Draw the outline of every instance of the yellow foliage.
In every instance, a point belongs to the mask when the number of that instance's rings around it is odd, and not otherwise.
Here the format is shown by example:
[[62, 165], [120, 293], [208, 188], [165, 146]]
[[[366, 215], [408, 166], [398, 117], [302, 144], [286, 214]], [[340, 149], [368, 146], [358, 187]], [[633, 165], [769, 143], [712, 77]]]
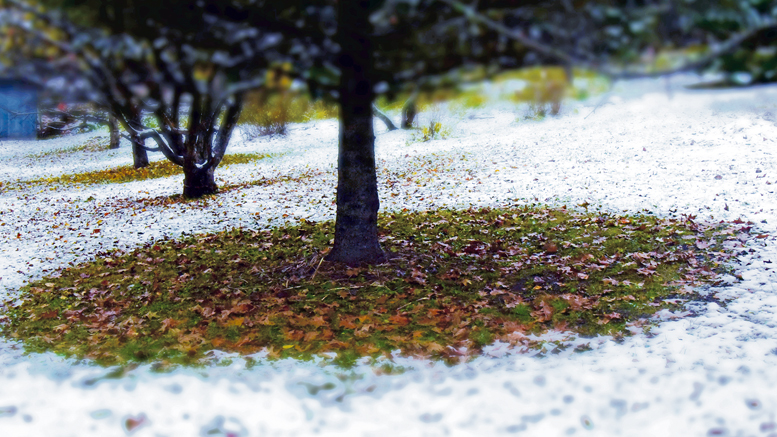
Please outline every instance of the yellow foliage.
[[531, 113], [530, 118], [541, 118], [548, 114], [557, 115], [560, 111], [562, 101], [566, 94], [568, 87], [566, 81], [552, 80], [546, 80], [534, 83], [529, 83], [523, 90], [516, 92], [515, 99], [518, 101], [528, 101], [530, 106]]
[[[112, 183], [121, 183], [167, 177], [184, 173], [181, 167], [169, 161], [150, 162], [148, 167], [136, 169], [131, 166], [122, 166], [110, 169], [67, 175], [24, 181], [24, 185], [41, 184], [89, 184]], [[221, 162], [222, 166], [247, 163], [268, 157], [270, 155], [253, 153], [254, 154], [234, 154], [226, 155]]]
[[449, 137], [451, 133], [451, 129], [440, 122], [435, 120], [431, 120], [429, 125], [421, 128], [420, 135], [414, 135], [409, 143], [416, 142], [426, 142], [435, 139], [445, 139]]
[[278, 134], [285, 135], [287, 124], [292, 123], [300, 123], [315, 120], [338, 118], [339, 108], [335, 103], [327, 102], [322, 100], [312, 101], [308, 95], [304, 93], [289, 91], [288, 88], [291, 84], [291, 79], [286, 76], [281, 76], [276, 80], [273, 72], [269, 71], [267, 76], [274, 78], [267, 87], [248, 95], [239, 123], [251, 137], [256, 136]]

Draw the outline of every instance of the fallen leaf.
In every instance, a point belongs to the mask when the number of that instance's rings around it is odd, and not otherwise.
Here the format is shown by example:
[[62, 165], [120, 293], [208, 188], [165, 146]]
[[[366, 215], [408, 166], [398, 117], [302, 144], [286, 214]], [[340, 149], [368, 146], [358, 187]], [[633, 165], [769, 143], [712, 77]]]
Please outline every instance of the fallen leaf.
[[389, 320], [391, 323], [403, 326], [408, 324], [410, 320], [406, 317], [399, 315], [394, 315], [389, 317]]
[[238, 326], [242, 326], [244, 321], [244, 317], [238, 317], [236, 318], [231, 319], [224, 325], [228, 327]]
[[355, 329], [356, 325], [351, 321], [346, 319], [340, 319], [338, 326], [343, 327], [347, 329]]

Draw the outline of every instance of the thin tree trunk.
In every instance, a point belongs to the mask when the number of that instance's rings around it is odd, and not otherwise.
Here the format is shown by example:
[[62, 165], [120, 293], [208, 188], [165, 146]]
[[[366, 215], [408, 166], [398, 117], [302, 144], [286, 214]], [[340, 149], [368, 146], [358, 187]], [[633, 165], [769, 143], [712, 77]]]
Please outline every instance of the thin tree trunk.
[[130, 140], [132, 148], [133, 164], [136, 169], [147, 167], [149, 165], [149, 161], [145, 147], [145, 140], [136, 133], [141, 126], [141, 117], [139, 108], [134, 110], [137, 111], [129, 122], [132, 124], [133, 129], [130, 130]]
[[401, 129], [408, 129], [412, 128], [417, 112], [417, 101], [419, 94], [419, 88], [416, 88], [408, 99], [403, 106], [402, 110]]
[[379, 243], [377, 229], [377, 214], [379, 207], [375, 161], [372, 105], [374, 97], [372, 71], [373, 61], [369, 38], [370, 30], [368, 0], [339, 0], [337, 6], [338, 23], [348, 23], [348, 26], [339, 26], [337, 38], [341, 49], [338, 59], [341, 72], [339, 92], [340, 124], [338, 168], [337, 206], [334, 245], [327, 258], [330, 261], [343, 262], [349, 265], [381, 263], [386, 257]]
[[109, 149], [118, 149], [120, 145], [120, 134], [118, 122], [117, 118], [111, 114], [109, 114], [108, 124], [109, 126], [110, 138]]
[[573, 85], [574, 81], [573, 65], [570, 63], [565, 63], [563, 66], [565, 77], [567, 83], [570, 87]]

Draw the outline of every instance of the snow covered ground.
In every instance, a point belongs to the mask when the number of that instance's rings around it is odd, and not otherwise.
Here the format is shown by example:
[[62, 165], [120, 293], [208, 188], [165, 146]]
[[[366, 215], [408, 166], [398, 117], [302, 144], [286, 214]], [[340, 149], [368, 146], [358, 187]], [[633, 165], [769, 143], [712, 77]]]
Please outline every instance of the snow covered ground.
[[[617, 343], [608, 338], [567, 340], [590, 345], [589, 352], [551, 351], [541, 357], [496, 345], [470, 364], [451, 367], [425, 361], [397, 358], [408, 370], [400, 375], [379, 375], [365, 365], [349, 371], [308, 363], [263, 361], [250, 368], [241, 357], [204, 369], [181, 369], [161, 374], [145, 366], [118, 372], [48, 354], [23, 355], [22, 345], [0, 340], [0, 436], [249, 436], [294, 435], [435, 436], [439, 435], [624, 436], [777, 436], [777, 194], [777, 87], [711, 91], [687, 91], [679, 85], [698, 82], [695, 76], [672, 77], [669, 88], [663, 79], [619, 83], [608, 97], [566, 104], [560, 116], [538, 121], [523, 120], [526, 109], [497, 104], [466, 113], [444, 115], [442, 123], [455, 127], [452, 138], [408, 145], [409, 132], [388, 132], [376, 121], [381, 209], [430, 209], [442, 206], [509, 205], [533, 202], [574, 205], [588, 202], [591, 208], [633, 212], [648, 210], [658, 215], [693, 214], [699, 219], [753, 221], [754, 231], [771, 235], [748, 243], [735, 268], [742, 278], [726, 277], [728, 285], [706, 289], [710, 301], [689, 304], [689, 313], [661, 313], [665, 321], [649, 335], [638, 334]], [[249, 143], [236, 136], [229, 151], [283, 153], [271, 159], [217, 171], [222, 184], [282, 176], [303, 177], [222, 193], [204, 209], [193, 204], [162, 205], [152, 199], [181, 192], [182, 178], [66, 189], [0, 190], [0, 297], [13, 296], [23, 283], [115, 247], [131, 248], [156, 238], [235, 227], [266, 227], [300, 219], [333, 219], [337, 130], [334, 120], [293, 126], [287, 138], [265, 138]], [[110, 167], [131, 162], [126, 145], [117, 151], [31, 159], [24, 155], [80, 144], [93, 134], [38, 142], [4, 141], [0, 144], [0, 180], [7, 181]], [[564, 337], [550, 332], [547, 341]]]

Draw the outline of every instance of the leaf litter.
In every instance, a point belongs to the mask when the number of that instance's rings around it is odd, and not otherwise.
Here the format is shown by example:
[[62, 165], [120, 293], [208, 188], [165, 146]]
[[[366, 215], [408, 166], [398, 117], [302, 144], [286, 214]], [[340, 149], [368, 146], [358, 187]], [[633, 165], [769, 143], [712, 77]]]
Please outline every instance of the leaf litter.
[[582, 213], [534, 205], [497, 209], [444, 210], [383, 214], [380, 220], [382, 246], [391, 254], [388, 262], [375, 266], [347, 268], [324, 260], [333, 236], [332, 223], [301, 220], [297, 225], [266, 230], [234, 229], [219, 233], [153, 241], [136, 250], [101, 253], [94, 262], [71, 267], [24, 287], [17, 299], [6, 301], [4, 335], [23, 340], [28, 351], [51, 351], [108, 365], [153, 361], [163, 366], [205, 363], [211, 349], [250, 355], [263, 350], [271, 358], [309, 359], [334, 351], [334, 363], [348, 367], [364, 356], [390, 358], [397, 349], [402, 355], [436, 359], [452, 364], [471, 359], [496, 340], [527, 349], [540, 346], [529, 337], [550, 330], [573, 331], [582, 336], [610, 335], [619, 338], [635, 327], [648, 330], [653, 313], [676, 308], [695, 293], [691, 287], [714, 282], [751, 231], [749, 223], [702, 223], [687, 215], [679, 219], [660, 219], [649, 215], [619, 216], [603, 212]]

